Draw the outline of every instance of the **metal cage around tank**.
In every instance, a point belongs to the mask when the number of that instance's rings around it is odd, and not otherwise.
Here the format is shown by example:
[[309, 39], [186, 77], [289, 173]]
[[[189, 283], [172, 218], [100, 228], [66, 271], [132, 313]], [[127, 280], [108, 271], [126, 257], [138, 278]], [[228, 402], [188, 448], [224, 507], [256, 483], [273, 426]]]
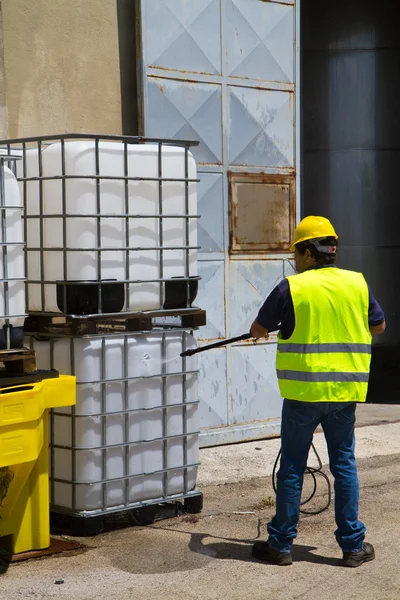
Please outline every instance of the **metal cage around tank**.
[[[199, 445], [197, 381], [197, 359], [181, 357], [179, 353], [196, 344], [189, 331], [160, 329], [140, 334], [120, 333], [80, 337], [38, 336], [30, 338], [30, 346], [36, 350], [38, 367], [60, 369], [77, 377], [77, 404], [71, 408], [50, 411], [50, 500], [52, 513], [82, 517], [95, 517], [142, 507], [185, 499], [190, 501], [201, 496], [196, 484]], [[97, 344], [97, 359], [99, 372], [92, 376], [80, 362], [79, 344], [84, 346], [87, 360], [95, 362], [87, 345]], [[142, 470], [132, 473], [130, 469], [130, 453], [134, 447], [142, 458], [149, 447], [154, 451]], [[135, 369], [135, 364], [153, 350], [157, 365], [148, 373]], [[132, 406], [133, 391], [141, 385], [147, 389], [151, 402], [145, 406], [140, 398], [136, 405]], [[142, 437], [133, 436], [129, 429], [140, 421], [148, 435]], [[87, 461], [94, 474], [100, 473], [100, 477], [79, 476], [83, 461]], [[123, 439], [112, 440], [109, 433], [116, 419]], [[97, 426], [97, 443], [88, 443], [85, 434]], [[107, 465], [113, 453], [117, 453], [120, 464], [116, 474], [114, 463]], [[109, 349], [118, 347], [121, 364], [117, 374], [116, 358]], [[145, 486], [136, 499], [132, 487], [139, 481]], [[171, 447], [177, 449], [178, 460], [173, 461], [169, 455]], [[89, 388], [90, 401], [85, 403], [85, 386]], [[95, 455], [100, 458], [97, 469], [92, 461]], [[69, 457], [69, 467], [62, 466], [65, 456]], [[131, 351], [135, 344], [139, 348], [134, 355]], [[147, 481], [151, 483], [149, 491], [145, 490]], [[99, 401], [97, 405], [94, 400], [96, 394]], [[119, 398], [116, 402], [115, 387]]]
[[[196, 294], [199, 277], [190, 273], [189, 265], [191, 253], [199, 250], [197, 244], [191, 244], [190, 228], [193, 221], [199, 218], [198, 214], [190, 212], [189, 188], [199, 180], [190, 176], [190, 147], [198, 145], [197, 141], [192, 141], [95, 134], [64, 134], [25, 138], [1, 140], [0, 145], [6, 152], [18, 155], [21, 159], [17, 174], [21, 189], [25, 214], [27, 293], [34, 286], [40, 287], [40, 306], [32, 310], [28, 303], [28, 313], [36, 315], [60, 314], [46, 307], [46, 290], [50, 286], [57, 286], [57, 301], [61, 314], [84, 314], [92, 317], [98, 314], [112, 314], [122, 312], [127, 315], [137, 312], [130, 305], [131, 292], [135, 286], [159, 284], [159, 307], [167, 310], [171, 307], [166, 298], [166, 290], [171, 289], [171, 299], [177, 294], [180, 309], [189, 308]], [[72, 214], [68, 212], [67, 187], [70, 181], [95, 182], [95, 198], [96, 208], [95, 212]], [[92, 144], [95, 158], [94, 172], [77, 174], [69, 173], [66, 164], [66, 150], [70, 142], [84, 142]], [[151, 145], [156, 149], [157, 173], [152, 177], [130, 174], [128, 163], [131, 149]], [[129, 187], [134, 182], [156, 185], [156, 211], [152, 214], [143, 214], [130, 206]], [[68, 254], [94, 252], [96, 259], [96, 277], [89, 280], [71, 281], [68, 271]], [[95, 219], [97, 244], [89, 247], [69, 247], [67, 239], [67, 229], [80, 219]], [[130, 229], [133, 224], [146, 219], [154, 219], [158, 222], [157, 243], [151, 246], [130, 245]], [[152, 250], [157, 253], [158, 277], [132, 278], [131, 258]], [[119, 181], [123, 186], [123, 211], [114, 214], [102, 211], [102, 184]], [[119, 144], [122, 149], [123, 172], [117, 174], [103, 173], [101, 167], [101, 157], [102, 147], [109, 142]], [[102, 280], [101, 275], [105, 258], [109, 252], [124, 252], [124, 278], [113, 281]], [[100, 243], [103, 222], [111, 219], [120, 219], [124, 221], [120, 246], [102, 247]], [[168, 183], [182, 186], [181, 194], [184, 200], [184, 211], [172, 213], [165, 210], [165, 190]], [[181, 149], [181, 177], [169, 177], [163, 168], [164, 155], [170, 148]], [[49, 175], [44, 172], [43, 163], [44, 152], [51, 144], [60, 144], [59, 173]], [[59, 212], [45, 209], [45, 185], [59, 180], [61, 187], [61, 204]], [[182, 252], [184, 265], [182, 276], [170, 278], [166, 277], [164, 264], [169, 252]], [[165, 244], [164, 236], [168, 221], [182, 223], [183, 242], [173, 246]], [[45, 226], [56, 225], [56, 221], [62, 221], [61, 238], [55, 247], [45, 247], [44, 238]], [[62, 271], [59, 277], [52, 279], [47, 278], [45, 272], [45, 259], [57, 255], [62, 255]], [[90, 296], [89, 305], [81, 312], [76, 310], [77, 293], [73, 287], [80, 283], [79, 291]], [[30, 203], [30, 187], [33, 183], [37, 187], [38, 205], [37, 214], [32, 214]], [[33, 149], [37, 154], [37, 174], [28, 173], [27, 158]], [[29, 262], [34, 253], [39, 256], [38, 278], [31, 278]], [[33, 246], [28, 233], [34, 219], [37, 223], [39, 243]], [[121, 296], [121, 285], [124, 306], [113, 310], [114, 306], [106, 298], [110, 295]]]
[[[21, 303], [16, 296], [20, 287], [26, 282], [25, 272], [22, 264], [13, 264], [19, 257], [14, 254], [25, 247], [25, 242], [22, 236], [22, 228], [19, 236], [15, 229], [15, 216], [18, 215], [18, 220], [22, 218], [23, 209], [22, 205], [10, 203], [8, 186], [6, 182], [6, 166], [11, 170], [10, 177], [16, 174], [16, 162], [20, 157], [8, 154], [0, 154], [0, 250], [1, 254], [0, 265], [1, 276], [0, 283], [0, 297], [1, 301], [0, 316], [1, 329], [0, 334], [0, 348], [8, 349], [21, 346], [24, 334], [16, 335], [15, 322], [21, 322], [21, 327], [17, 328], [22, 330], [23, 321], [27, 315], [24, 310], [19, 310]], [[18, 239], [13, 239], [16, 234]]]

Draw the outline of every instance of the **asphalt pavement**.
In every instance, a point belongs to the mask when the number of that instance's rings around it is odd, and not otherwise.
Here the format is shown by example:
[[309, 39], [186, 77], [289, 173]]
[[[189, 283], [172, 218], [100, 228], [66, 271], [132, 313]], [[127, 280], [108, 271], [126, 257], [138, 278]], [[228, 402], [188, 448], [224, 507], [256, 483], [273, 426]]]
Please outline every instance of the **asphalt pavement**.
[[[357, 450], [361, 489], [360, 516], [367, 525], [367, 539], [375, 545], [377, 559], [356, 569], [341, 567], [339, 550], [333, 534], [335, 528], [333, 506], [318, 516], [302, 515], [299, 526], [299, 535], [293, 550], [294, 564], [287, 567], [278, 567], [251, 560], [251, 547], [255, 540], [266, 538], [265, 525], [274, 513], [274, 497], [270, 474], [279, 444], [279, 439], [201, 450], [202, 465], [198, 479], [204, 494], [204, 511], [199, 515], [185, 515], [158, 521], [154, 525], [145, 527], [133, 526], [78, 540], [85, 546], [80, 550], [12, 565], [3, 565], [0, 589], [0, 600], [62, 599], [67, 600], [189, 600], [244, 600], [325, 600], [346, 598], [368, 600], [398, 600], [400, 596], [400, 570], [397, 563], [400, 525], [399, 501], [400, 489], [400, 424], [397, 406], [374, 415], [364, 406], [357, 431]], [[321, 478], [316, 496], [310, 507], [317, 508], [326, 502], [326, 488]], [[318, 433], [313, 438], [325, 464], [326, 458], [322, 434]]]

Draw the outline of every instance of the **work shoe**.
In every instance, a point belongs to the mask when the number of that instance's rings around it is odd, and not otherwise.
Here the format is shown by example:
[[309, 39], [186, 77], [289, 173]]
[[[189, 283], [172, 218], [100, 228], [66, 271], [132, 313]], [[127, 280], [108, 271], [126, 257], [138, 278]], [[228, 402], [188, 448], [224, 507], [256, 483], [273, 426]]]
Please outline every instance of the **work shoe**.
[[281, 552], [269, 546], [267, 542], [258, 541], [253, 545], [252, 550], [252, 557], [262, 561], [266, 561], [276, 565], [287, 566], [292, 564], [292, 557], [290, 552]]
[[365, 562], [372, 561], [375, 557], [375, 553], [373, 545], [369, 543], [364, 543], [363, 547], [360, 551], [356, 552], [343, 552], [343, 562], [344, 566], [351, 567], [357, 567], [361, 565]]

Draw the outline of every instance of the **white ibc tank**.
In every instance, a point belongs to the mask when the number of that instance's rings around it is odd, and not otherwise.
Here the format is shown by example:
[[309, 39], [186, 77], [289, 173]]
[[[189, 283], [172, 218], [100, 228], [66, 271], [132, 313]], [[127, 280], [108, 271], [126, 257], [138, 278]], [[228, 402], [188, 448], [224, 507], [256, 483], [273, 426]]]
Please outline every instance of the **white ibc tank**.
[[[198, 404], [189, 404], [185, 409], [183, 401], [186, 392], [186, 402], [197, 402], [197, 374], [187, 374], [185, 391], [181, 373], [166, 378], [165, 403], [172, 406], [164, 411], [161, 407], [163, 402], [162, 355], [163, 344], [165, 349], [165, 373], [180, 373], [182, 369], [182, 338], [186, 335], [186, 348], [195, 347], [195, 340], [187, 334], [166, 333], [158, 335], [146, 335], [133, 338], [113, 337], [62, 339], [55, 341], [52, 351], [49, 342], [35, 342], [39, 369], [53, 367], [66, 374], [75, 372], [77, 379], [77, 399], [74, 418], [70, 408], [57, 410], [66, 416], [54, 415], [51, 455], [52, 464], [51, 471], [53, 479], [63, 479], [67, 483], [53, 482], [52, 505], [80, 511], [106, 509], [163, 497], [163, 469], [173, 469], [166, 474], [166, 494], [170, 496], [185, 493], [184, 464], [185, 433], [192, 434], [187, 436], [187, 464], [197, 463], [199, 459]], [[188, 467], [187, 472], [187, 491], [196, 486], [197, 467]], [[126, 376], [144, 378], [127, 382], [126, 405], [124, 399], [125, 382], [116, 380], [124, 378], [124, 364], [126, 364]], [[186, 358], [186, 370], [197, 370], [197, 357]], [[102, 480], [121, 478], [137, 474], [126, 483], [122, 480], [104, 484], [104, 506]], [[104, 398], [99, 380], [110, 380], [105, 387]], [[166, 416], [165, 423], [166, 447], [163, 441], [163, 412]], [[63, 449], [53, 445], [71, 447]]]
[[8, 322], [13, 328], [21, 328], [20, 335], [15, 331], [10, 331], [11, 346], [21, 346], [23, 342], [23, 330], [25, 310], [25, 291], [24, 236], [22, 214], [21, 198], [17, 181], [13, 173], [7, 166], [0, 168], [0, 184], [2, 189], [0, 206], [2, 206], [0, 214], [0, 310], [1, 346], [5, 347], [6, 337], [3, 326]]
[[[125, 170], [124, 143], [100, 141], [97, 162], [95, 141], [65, 141], [65, 178], [62, 169], [62, 148], [59, 142], [50, 145], [41, 151], [42, 177], [59, 177], [53, 180], [44, 180], [42, 184], [43, 238], [43, 258], [38, 250], [41, 238], [40, 219], [34, 217], [40, 214], [40, 184], [36, 181], [27, 183], [25, 201], [27, 224], [28, 281], [52, 282], [57, 281], [137, 280], [143, 283], [129, 284], [129, 311], [159, 309], [163, 302], [163, 285], [153, 280], [186, 276], [186, 252], [182, 249], [167, 249], [186, 246], [186, 219], [178, 217], [186, 214], [185, 181], [162, 182], [162, 214], [177, 216], [163, 220], [162, 243], [164, 250], [160, 254], [159, 207], [159, 182], [148, 180], [159, 176], [159, 146], [155, 144], [128, 145], [127, 166]], [[185, 179], [185, 149], [180, 147], [162, 146], [162, 177], [174, 179]], [[29, 311], [59, 312], [56, 295], [56, 285], [44, 283], [45, 307], [41, 301], [41, 284], [30, 283], [28, 289]], [[26, 177], [39, 177], [38, 150], [27, 150], [26, 155]], [[195, 215], [197, 211], [196, 185], [193, 181], [189, 186], [189, 214]], [[189, 246], [197, 246], [197, 222], [193, 217], [189, 222]], [[189, 276], [197, 276], [197, 250], [191, 250], [189, 254]], [[196, 179], [196, 163], [190, 151], [188, 157], [188, 178]], [[127, 171], [128, 177], [139, 177], [145, 180], [125, 182], [124, 177]], [[125, 219], [126, 214], [146, 217]], [[126, 247], [144, 249], [131, 251], [127, 254]], [[63, 188], [65, 201], [63, 206]]]

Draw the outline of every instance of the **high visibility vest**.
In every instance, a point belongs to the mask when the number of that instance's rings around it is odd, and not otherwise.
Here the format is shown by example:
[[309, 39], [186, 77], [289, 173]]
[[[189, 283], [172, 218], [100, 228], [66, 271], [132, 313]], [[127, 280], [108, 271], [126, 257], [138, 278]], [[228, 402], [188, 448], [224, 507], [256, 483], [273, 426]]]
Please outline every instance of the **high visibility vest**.
[[369, 297], [368, 287], [362, 274], [333, 267], [326, 267], [319, 269], [312, 269], [287, 278], [294, 306], [295, 326], [292, 336], [288, 339], [283, 339], [278, 333], [277, 372], [281, 395], [288, 399], [310, 402], [321, 401], [355, 401], [362, 402], [366, 400], [371, 356], [371, 337], [368, 321]]

